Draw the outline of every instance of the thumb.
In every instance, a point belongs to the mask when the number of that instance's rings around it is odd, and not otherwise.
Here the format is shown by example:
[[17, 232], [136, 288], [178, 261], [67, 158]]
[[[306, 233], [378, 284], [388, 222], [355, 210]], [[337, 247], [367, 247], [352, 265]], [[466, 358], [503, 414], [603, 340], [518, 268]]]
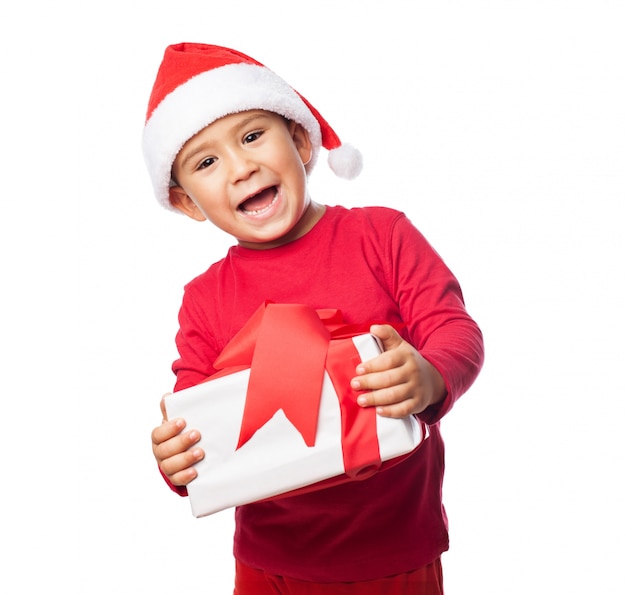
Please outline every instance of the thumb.
[[403, 340], [397, 331], [391, 325], [372, 325], [370, 328], [370, 333], [376, 336], [382, 342], [384, 350], [385, 351], [393, 349], [399, 346]]
[[169, 395], [171, 393], [166, 393], [161, 399], [160, 403], [160, 407], [162, 414], [163, 420], [164, 422], [168, 420], [167, 413], [165, 405], [165, 397]]

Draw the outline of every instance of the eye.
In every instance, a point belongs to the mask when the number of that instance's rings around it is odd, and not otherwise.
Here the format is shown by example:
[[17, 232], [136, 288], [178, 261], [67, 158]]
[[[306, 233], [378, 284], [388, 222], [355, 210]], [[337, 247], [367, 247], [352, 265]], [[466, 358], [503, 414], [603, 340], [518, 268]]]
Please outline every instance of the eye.
[[197, 169], [201, 170], [210, 167], [216, 160], [216, 158], [212, 157], [210, 157], [205, 159], [200, 162]]
[[243, 139], [243, 143], [246, 144], [250, 143], [255, 141], [263, 135], [263, 131], [259, 130], [260, 131], [255, 131], [245, 135]]

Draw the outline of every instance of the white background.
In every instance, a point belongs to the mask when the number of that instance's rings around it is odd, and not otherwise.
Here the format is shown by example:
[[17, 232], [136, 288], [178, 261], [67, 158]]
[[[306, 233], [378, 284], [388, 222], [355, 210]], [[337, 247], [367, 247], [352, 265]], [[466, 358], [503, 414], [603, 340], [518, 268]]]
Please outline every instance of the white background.
[[342, 138], [361, 148], [366, 169], [356, 182], [337, 181], [321, 159], [311, 180], [313, 198], [331, 204], [381, 204], [405, 210], [461, 280], [469, 310], [485, 331], [486, 363], [480, 378], [442, 423], [448, 451], [445, 500], [450, 520], [451, 550], [443, 557], [447, 595], [623, 594], [626, 516], [624, 413], [625, 385], [625, 252], [623, 203], [626, 196], [626, 7], [619, 1], [342, 1], [111, 2], [6, 3], [0, 11], [2, 214], [2, 504], [3, 580], [12, 585], [6, 593], [160, 594], [229, 594], [232, 589], [232, 511], [194, 520], [186, 501], [169, 492], [159, 477], [150, 450], [150, 430], [160, 422], [159, 399], [171, 387], [177, 312], [184, 284], [223, 254], [231, 240], [210, 227], [164, 211], [153, 200], [139, 145], [148, 97], [165, 45], [185, 40], [234, 46], [270, 66], [313, 102]]

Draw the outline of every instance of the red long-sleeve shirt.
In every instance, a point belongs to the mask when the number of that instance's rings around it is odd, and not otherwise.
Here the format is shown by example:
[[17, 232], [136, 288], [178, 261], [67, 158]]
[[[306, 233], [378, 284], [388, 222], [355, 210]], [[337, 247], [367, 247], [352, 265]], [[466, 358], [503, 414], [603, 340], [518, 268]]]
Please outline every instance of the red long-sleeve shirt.
[[212, 362], [263, 301], [306, 304], [315, 309], [339, 308], [347, 324], [381, 320], [406, 324], [401, 334], [442, 373], [448, 391], [445, 400], [419, 415], [430, 426], [431, 435], [417, 452], [406, 461], [371, 478], [304, 495], [237, 507], [234, 553], [245, 564], [277, 574], [316, 582], [361, 581], [390, 575], [425, 566], [448, 548], [447, 520], [441, 498], [445, 451], [437, 423], [474, 381], [483, 363], [482, 333], [466, 311], [458, 281], [421, 234], [401, 212], [381, 207], [353, 209], [330, 206], [311, 232], [293, 242], [267, 251], [232, 247], [226, 257], [187, 285], [179, 316], [180, 328], [176, 340], [180, 358], [172, 365], [177, 377], [175, 391], [195, 385], [214, 372]]

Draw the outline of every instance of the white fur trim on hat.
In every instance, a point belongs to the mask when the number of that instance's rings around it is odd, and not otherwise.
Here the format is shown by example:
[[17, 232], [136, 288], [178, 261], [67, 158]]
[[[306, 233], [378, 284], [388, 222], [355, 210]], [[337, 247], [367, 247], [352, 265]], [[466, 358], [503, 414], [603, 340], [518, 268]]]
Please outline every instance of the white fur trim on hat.
[[209, 124], [226, 115], [252, 109], [263, 109], [277, 113], [302, 125], [309, 134], [313, 149], [312, 156], [306, 167], [309, 172], [315, 164], [322, 143], [320, 125], [300, 96], [281, 78], [265, 67], [244, 63], [237, 63], [210, 70], [195, 76], [169, 93], [156, 108], [145, 125], [142, 142], [144, 155], [156, 197], [165, 208], [175, 210], [168, 200], [172, 166], [177, 154], [189, 139]]

